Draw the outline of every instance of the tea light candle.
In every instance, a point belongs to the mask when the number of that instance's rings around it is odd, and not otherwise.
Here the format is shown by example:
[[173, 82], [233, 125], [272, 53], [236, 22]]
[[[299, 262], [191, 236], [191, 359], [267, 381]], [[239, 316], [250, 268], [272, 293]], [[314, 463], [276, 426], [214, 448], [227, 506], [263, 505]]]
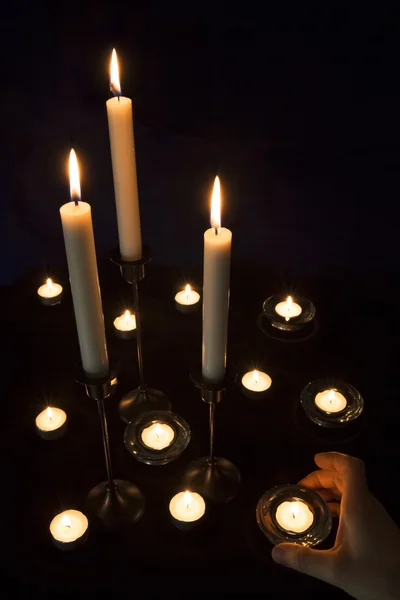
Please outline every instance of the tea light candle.
[[282, 502], [277, 508], [275, 517], [280, 527], [290, 534], [294, 534], [303, 533], [313, 525], [314, 521], [314, 515], [309, 506], [304, 501], [297, 499], [292, 499], [294, 500]]
[[67, 414], [61, 409], [49, 406], [38, 415], [35, 420], [37, 434], [43, 439], [50, 440], [58, 439], [65, 433], [67, 422]]
[[63, 289], [61, 285], [53, 282], [51, 278], [47, 278], [46, 283], [39, 287], [37, 291], [41, 303], [48, 306], [52, 306], [56, 305], [60, 303], [62, 298]]
[[88, 530], [88, 518], [81, 512], [76, 510], [70, 509], [60, 513], [54, 517], [50, 524], [50, 530], [55, 546], [62, 550], [72, 550], [86, 541]]
[[197, 310], [199, 306], [200, 294], [194, 290], [193, 291], [188, 283], [185, 287], [185, 289], [179, 292], [175, 296], [175, 305], [178, 311], [184, 313], [188, 313], [193, 312]]
[[288, 296], [287, 300], [283, 302], [278, 303], [275, 308], [276, 313], [281, 316], [287, 321], [291, 318], [299, 316], [302, 312], [302, 308], [298, 303], [294, 302], [291, 296]]
[[271, 377], [264, 372], [256, 370], [248, 372], [242, 377], [242, 391], [248, 396], [252, 398], [260, 398], [264, 396], [266, 391], [271, 387], [272, 381]]
[[335, 413], [339, 412], [345, 409], [347, 405], [347, 401], [345, 396], [341, 393], [333, 389], [325, 390], [321, 392], [316, 394], [315, 399], [315, 403], [317, 407], [328, 414]]
[[205, 513], [206, 507], [204, 499], [199, 493], [186, 491], [176, 494], [171, 500], [169, 506], [169, 510], [175, 525], [179, 528], [184, 529], [191, 528], [201, 520]]
[[154, 450], [163, 450], [171, 445], [175, 437], [175, 432], [173, 428], [166, 423], [159, 422], [155, 422], [144, 428], [141, 434], [141, 438], [142, 442], [145, 446]]
[[128, 339], [132, 337], [136, 334], [136, 320], [135, 315], [126, 310], [123, 315], [116, 318], [113, 323], [114, 324], [115, 332], [117, 336], [123, 339]]

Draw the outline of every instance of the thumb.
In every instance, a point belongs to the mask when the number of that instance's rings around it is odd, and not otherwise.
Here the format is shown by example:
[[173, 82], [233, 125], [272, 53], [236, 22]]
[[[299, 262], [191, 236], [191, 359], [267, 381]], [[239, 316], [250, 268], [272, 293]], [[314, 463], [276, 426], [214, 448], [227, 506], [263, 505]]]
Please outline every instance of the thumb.
[[298, 544], [288, 543], [283, 543], [274, 547], [272, 553], [272, 557], [275, 562], [329, 583], [332, 583], [334, 557], [332, 551], [314, 550], [308, 547], [302, 546]]

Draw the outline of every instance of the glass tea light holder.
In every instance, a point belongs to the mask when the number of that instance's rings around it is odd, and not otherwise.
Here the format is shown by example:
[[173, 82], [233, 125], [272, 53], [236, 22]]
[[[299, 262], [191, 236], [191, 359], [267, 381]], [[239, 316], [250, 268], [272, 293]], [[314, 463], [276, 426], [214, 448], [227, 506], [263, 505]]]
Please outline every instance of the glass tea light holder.
[[301, 392], [300, 397], [301, 404], [307, 416], [315, 423], [320, 426], [330, 428], [338, 428], [343, 427], [351, 423], [362, 414], [364, 406], [364, 401], [359, 391], [351, 385], [336, 379], [319, 379], [311, 382], [306, 385]]
[[297, 331], [313, 320], [316, 313], [315, 307], [311, 301], [305, 297], [299, 296], [294, 297], [290, 296], [273, 295], [269, 297], [263, 304], [263, 312], [271, 326], [282, 331]]
[[38, 296], [40, 301], [43, 305], [50, 306], [58, 305], [61, 301], [63, 296], [63, 289], [61, 285], [57, 283], [53, 282], [51, 278], [47, 278], [46, 283], [39, 287], [37, 291]]
[[274, 545], [284, 542], [289, 542], [307, 546], [314, 546], [322, 542], [330, 533], [332, 526], [332, 517], [329, 507], [323, 498], [313, 490], [296, 485], [277, 485], [262, 496], [257, 505], [256, 514], [257, 523], [264, 534]]
[[244, 374], [241, 380], [241, 385], [243, 394], [252, 399], [258, 400], [262, 399], [266, 397], [268, 391], [272, 384], [272, 380], [270, 376], [266, 373], [255, 369]]
[[62, 409], [49, 406], [41, 412], [35, 419], [36, 432], [42, 439], [49, 440], [54, 440], [60, 438], [65, 434], [67, 426], [67, 415]]
[[133, 339], [136, 335], [136, 319], [134, 314], [132, 314], [127, 308], [122, 315], [114, 319], [113, 323], [115, 335], [121, 339]]
[[179, 529], [184, 531], [191, 530], [204, 522], [206, 514], [206, 504], [202, 496], [198, 493], [187, 490], [177, 493], [170, 501], [169, 506], [169, 510], [173, 524]]
[[179, 292], [175, 296], [175, 306], [178, 311], [186, 314], [195, 312], [199, 309], [200, 303], [200, 295], [197, 291], [193, 290], [189, 284], [185, 285], [185, 289]]
[[72, 509], [68, 509], [56, 515], [51, 522], [49, 527], [53, 542], [56, 547], [61, 550], [74, 550], [82, 545], [86, 542], [88, 535], [88, 519], [82, 512]]
[[189, 444], [191, 436], [190, 428], [186, 421], [180, 416], [168, 411], [150, 411], [139, 416], [136, 420], [129, 423], [125, 430], [124, 441], [126, 449], [140, 462], [150, 465], [165, 465], [179, 458]]

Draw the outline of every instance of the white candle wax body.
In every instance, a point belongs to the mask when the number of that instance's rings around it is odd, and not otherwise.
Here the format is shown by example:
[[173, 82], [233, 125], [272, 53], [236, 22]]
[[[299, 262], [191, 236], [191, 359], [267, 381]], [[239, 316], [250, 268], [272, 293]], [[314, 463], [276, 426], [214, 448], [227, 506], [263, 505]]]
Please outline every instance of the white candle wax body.
[[204, 265], [203, 288], [203, 328], [202, 351], [202, 374], [205, 380], [217, 383], [224, 379], [226, 367], [227, 343], [230, 285], [230, 266], [232, 235], [231, 231], [226, 228], [219, 228], [217, 235], [214, 228], [209, 228], [204, 235]]
[[123, 260], [139, 260], [142, 255], [142, 247], [138, 193], [134, 139], [133, 126], [132, 103], [131, 99], [121, 96], [109, 99], [106, 103], [112, 162], [114, 187], [117, 216], [120, 252]]
[[61, 409], [53, 407], [49, 407], [44, 410], [36, 417], [35, 422], [36, 428], [38, 435], [44, 439], [57, 439], [64, 433], [67, 420], [67, 414]]
[[307, 504], [301, 500], [294, 500], [292, 501], [284, 501], [277, 507], [276, 514], [276, 519], [279, 525], [289, 533], [292, 534], [302, 533], [310, 528], [314, 521], [314, 517], [313, 513]]
[[175, 437], [175, 433], [173, 428], [166, 423], [156, 422], [144, 428], [141, 434], [142, 443], [146, 446], [154, 450], [162, 450], [170, 446]]
[[275, 309], [276, 313], [288, 320], [291, 318], [299, 316], [301, 314], [302, 310], [301, 306], [295, 302], [289, 303], [286, 300], [285, 302], [281, 302], [276, 305]]
[[69, 202], [60, 208], [73, 302], [79, 342], [83, 369], [89, 377], [102, 377], [107, 375], [109, 366], [106, 342], [104, 321], [98, 276], [95, 247], [90, 205], [80, 201], [77, 206], [74, 202]]
[[74, 548], [85, 540], [88, 529], [88, 518], [81, 512], [76, 510], [70, 509], [55, 516], [50, 525], [50, 532], [57, 547], [64, 550], [70, 550]]
[[271, 377], [267, 374], [263, 372], [259, 371], [252, 371], [245, 374], [242, 378], [242, 385], [250, 391], [255, 392], [263, 392], [269, 389], [272, 383]]
[[169, 506], [170, 513], [175, 520], [182, 523], [192, 523], [199, 520], [205, 513], [205, 501], [200, 494], [193, 492], [180, 492], [171, 499]]
[[319, 408], [325, 412], [330, 413], [336, 413], [341, 411], [345, 409], [347, 405], [347, 401], [344, 395], [339, 392], [335, 390], [325, 390], [321, 392], [316, 394], [315, 399], [315, 403]]

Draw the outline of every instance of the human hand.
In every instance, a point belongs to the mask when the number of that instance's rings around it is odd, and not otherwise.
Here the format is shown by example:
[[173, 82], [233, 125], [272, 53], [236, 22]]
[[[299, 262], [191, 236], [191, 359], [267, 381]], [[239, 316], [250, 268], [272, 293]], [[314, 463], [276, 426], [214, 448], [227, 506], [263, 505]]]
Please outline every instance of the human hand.
[[335, 452], [328, 452], [315, 455], [315, 461], [320, 470], [314, 471], [303, 479], [300, 484], [306, 487], [313, 488], [326, 500], [334, 516], [339, 516], [340, 520], [334, 547], [329, 550], [317, 550], [295, 544], [285, 543], [275, 546], [272, 552], [272, 556], [275, 562], [320, 579], [344, 590], [358, 600], [400, 600], [400, 530], [377, 499], [369, 492], [363, 463], [359, 459]]

